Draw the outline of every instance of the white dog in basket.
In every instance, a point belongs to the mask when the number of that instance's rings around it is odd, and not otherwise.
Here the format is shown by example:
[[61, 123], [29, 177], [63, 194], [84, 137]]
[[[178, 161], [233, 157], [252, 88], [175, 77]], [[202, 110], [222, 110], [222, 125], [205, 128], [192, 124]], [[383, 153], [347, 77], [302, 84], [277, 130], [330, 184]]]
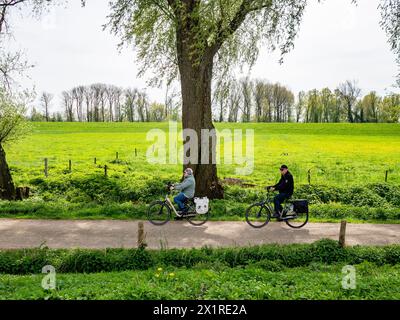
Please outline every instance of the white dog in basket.
[[209, 199], [206, 197], [202, 198], [195, 198], [194, 201], [196, 205], [196, 213], [199, 214], [204, 214], [208, 213], [209, 207]]

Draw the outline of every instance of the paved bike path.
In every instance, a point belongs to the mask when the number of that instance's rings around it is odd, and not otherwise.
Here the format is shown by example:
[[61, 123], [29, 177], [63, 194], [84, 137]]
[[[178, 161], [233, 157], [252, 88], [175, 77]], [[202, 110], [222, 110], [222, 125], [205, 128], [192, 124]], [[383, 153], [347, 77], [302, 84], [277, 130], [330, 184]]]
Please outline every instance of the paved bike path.
[[[173, 221], [161, 227], [155, 226], [144, 220], [146, 239], [149, 248], [158, 249], [162, 247], [171, 248], [187, 248], [208, 246], [217, 247], [245, 246], [272, 243], [286, 244], [295, 243], [310, 243], [323, 238], [338, 239], [340, 224], [336, 223], [311, 223], [299, 230], [291, 229], [283, 223], [271, 223], [262, 229], [254, 229], [245, 222], [210, 222], [200, 227], [195, 227], [184, 221]], [[71, 220], [22, 220], [0, 219], [0, 249], [29, 248], [38, 247], [44, 243], [51, 248], [132, 248], [137, 247], [138, 221], [100, 220], [93, 221]], [[348, 224], [346, 242], [350, 245], [377, 245], [400, 244], [400, 225], [370, 224]]]

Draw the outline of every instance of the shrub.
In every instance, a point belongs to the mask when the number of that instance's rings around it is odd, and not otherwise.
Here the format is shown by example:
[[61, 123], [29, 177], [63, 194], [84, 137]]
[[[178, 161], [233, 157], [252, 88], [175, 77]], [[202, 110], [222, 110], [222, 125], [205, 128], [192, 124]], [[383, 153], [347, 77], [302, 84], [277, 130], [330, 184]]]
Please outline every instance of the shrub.
[[367, 261], [377, 265], [392, 264], [400, 264], [400, 246], [396, 245], [385, 247], [361, 247], [361, 246], [341, 248], [336, 241], [325, 239], [312, 244], [278, 245], [267, 245], [243, 248], [212, 249], [210, 248], [183, 250], [176, 249], [155, 251], [143, 249], [71, 250], [59, 250], [41, 249], [0, 251], [0, 273], [9, 274], [25, 274], [40, 273], [45, 264], [54, 266], [58, 272], [69, 273], [86, 273], [133, 270], [145, 270], [158, 266], [164, 266], [194, 268], [209, 267], [213, 269], [222, 269], [227, 266], [232, 267], [256, 266], [271, 271], [286, 268], [299, 267], [318, 264], [323, 264], [327, 265], [339, 263], [357, 264]]
[[348, 251], [339, 246], [338, 242], [330, 239], [323, 239], [316, 242], [311, 245], [311, 253], [313, 261], [321, 262], [329, 264], [336, 262], [346, 261], [348, 257]]
[[275, 272], [279, 272], [285, 269], [286, 268], [282, 262], [281, 260], [267, 260], [265, 259], [253, 264], [255, 265], [252, 266], [255, 266], [267, 271]]

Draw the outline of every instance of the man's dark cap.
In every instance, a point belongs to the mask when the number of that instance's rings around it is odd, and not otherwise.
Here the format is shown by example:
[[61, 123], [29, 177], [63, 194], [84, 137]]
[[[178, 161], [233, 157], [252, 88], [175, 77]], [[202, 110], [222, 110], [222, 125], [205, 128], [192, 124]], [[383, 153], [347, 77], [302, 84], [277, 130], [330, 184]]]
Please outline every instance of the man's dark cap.
[[282, 165], [280, 169], [288, 169], [288, 166], [284, 165]]

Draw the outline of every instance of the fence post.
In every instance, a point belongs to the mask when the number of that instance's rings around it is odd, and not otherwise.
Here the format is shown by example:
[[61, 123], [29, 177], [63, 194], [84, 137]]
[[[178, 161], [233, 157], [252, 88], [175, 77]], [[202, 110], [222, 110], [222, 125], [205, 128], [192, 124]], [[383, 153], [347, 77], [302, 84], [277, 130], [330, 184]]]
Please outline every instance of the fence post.
[[106, 164], [104, 167], [104, 173], [107, 178], [108, 175], [108, 171], [107, 173], [108, 169], [108, 167]]
[[345, 246], [346, 230], [347, 221], [346, 220], [342, 220], [341, 222], [339, 238], [339, 244], [343, 249]]
[[72, 173], [72, 160], [69, 160], [69, 173]]
[[135, 157], [137, 157], [137, 149], [135, 147]]
[[385, 182], [389, 181], [388, 180], [388, 172], [390, 171], [386, 170], [385, 175]]
[[27, 200], [29, 198], [30, 194], [30, 187], [24, 187], [23, 190], [24, 196]]
[[139, 222], [138, 225], [138, 248], [144, 248], [146, 246], [145, 241], [144, 224], [143, 222]]
[[116, 160], [120, 159], [119, 158], [119, 154], [120, 153], [116, 152]]
[[97, 158], [94, 158], [94, 164], [97, 164]]
[[44, 169], [45, 177], [48, 177], [48, 160], [46, 157], [44, 160]]

